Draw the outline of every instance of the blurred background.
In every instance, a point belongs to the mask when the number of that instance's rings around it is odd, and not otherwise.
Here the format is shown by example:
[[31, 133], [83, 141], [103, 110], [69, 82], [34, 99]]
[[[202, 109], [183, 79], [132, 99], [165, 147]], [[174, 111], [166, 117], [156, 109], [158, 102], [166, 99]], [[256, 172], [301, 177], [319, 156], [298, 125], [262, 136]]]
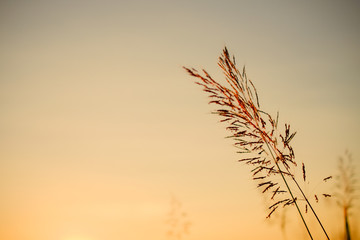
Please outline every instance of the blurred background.
[[[181, 67], [185, 66], [206, 69], [215, 79], [224, 79], [216, 61], [225, 45], [236, 57], [239, 68], [246, 64], [248, 75], [257, 88], [262, 109], [273, 115], [280, 111], [280, 124], [289, 123], [297, 133], [293, 141], [296, 159], [306, 163], [309, 183], [304, 187], [309, 194], [331, 192], [336, 188], [334, 180], [323, 184], [322, 178], [338, 173], [338, 160], [348, 148], [359, 176], [360, 147], [360, 93], [360, 3], [354, 0], [306, 1], [277, 1], [131, 0], [110, 1], [80, 0], [0, 1], [0, 238], [10, 240], [135, 240], [187, 239], [191, 240], [280, 239], [306, 239], [306, 232], [292, 209], [287, 210], [285, 215], [277, 214], [268, 221], [265, 199], [256, 188], [248, 167], [238, 162], [239, 157], [227, 136], [224, 125], [211, 112], [207, 97]], [[314, 205], [332, 238], [340, 239], [344, 226], [342, 210], [332, 199]], [[355, 207], [350, 216], [350, 227], [354, 235], [359, 237], [360, 219]], [[318, 230], [315, 222], [310, 223], [316, 236]], [[187, 227], [175, 228], [174, 221]]]

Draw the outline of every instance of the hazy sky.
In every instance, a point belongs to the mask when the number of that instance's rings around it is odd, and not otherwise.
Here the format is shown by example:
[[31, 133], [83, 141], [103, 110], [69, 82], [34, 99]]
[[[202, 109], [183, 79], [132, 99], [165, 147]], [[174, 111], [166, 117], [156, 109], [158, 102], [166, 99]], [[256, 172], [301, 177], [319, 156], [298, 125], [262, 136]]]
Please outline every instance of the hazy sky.
[[[264, 200], [251, 180], [249, 169], [239, 163], [231, 141], [224, 139], [227, 133], [217, 117], [210, 114], [213, 108], [207, 104], [206, 96], [181, 67], [205, 68], [218, 79], [223, 78], [217, 66], [217, 58], [225, 45], [235, 55], [239, 66], [246, 65], [248, 75], [256, 85], [263, 109], [274, 115], [279, 110], [281, 124], [287, 122], [298, 132], [293, 142], [297, 160], [307, 162], [309, 174], [312, 178], [308, 191], [312, 191], [324, 177], [336, 173], [337, 159], [348, 149], [353, 155], [359, 170], [360, 152], [359, 144], [360, 128], [360, 5], [358, 1], [199, 1], [146, 1], [142, 0], [122, 1], [50, 1], [20, 0], [0, 2], [0, 238], [10, 240], [155, 240], [168, 239], [165, 234], [171, 227], [165, 223], [171, 207], [172, 195], [177, 197], [191, 222], [190, 233], [182, 239], [212, 240], [259, 239], [280, 239], [284, 236], [276, 220], [272, 225], [267, 221]], [[331, 204], [332, 213], [320, 210], [329, 205], [318, 206], [333, 237], [341, 230], [341, 211]], [[302, 238], [303, 228], [299, 225], [292, 230]], [[296, 226], [297, 222], [295, 218], [288, 222]], [[288, 239], [295, 239], [287, 232]]]

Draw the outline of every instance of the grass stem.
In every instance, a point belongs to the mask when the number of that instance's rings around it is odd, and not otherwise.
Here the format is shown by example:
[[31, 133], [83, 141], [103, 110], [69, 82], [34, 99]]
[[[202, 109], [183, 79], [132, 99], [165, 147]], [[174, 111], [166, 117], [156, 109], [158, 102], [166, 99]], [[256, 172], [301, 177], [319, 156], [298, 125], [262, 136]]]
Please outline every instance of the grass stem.
[[273, 153], [273, 152], [270, 147], [267, 141], [263, 138], [264, 142], [266, 143], [267, 147], [268, 148], [271, 155], [278, 169], [285, 184], [288, 190], [295, 205], [300, 216], [307, 231], [311, 239], [313, 240], [313, 238], [305, 220], [299, 208], [296, 200], [293, 195], [291, 190], [282, 172], [279, 165], [278, 166], [278, 162]]
[[302, 190], [295, 178], [292, 176], [293, 181], [294, 181], [301, 193], [305, 200], [309, 206], [312, 212], [316, 218], [323, 231], [326, 236], [328, 240], [330, 240], [330, 239], [325, 229], [317, 215], [315, 211], [310, 203], [308, 199]]

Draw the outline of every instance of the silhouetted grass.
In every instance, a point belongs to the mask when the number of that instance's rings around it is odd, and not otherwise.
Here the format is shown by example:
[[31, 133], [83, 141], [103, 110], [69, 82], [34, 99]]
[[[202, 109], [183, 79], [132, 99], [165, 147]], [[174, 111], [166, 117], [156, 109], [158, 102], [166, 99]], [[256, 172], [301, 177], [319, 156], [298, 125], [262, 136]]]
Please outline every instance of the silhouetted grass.
[[338, 168], [339, 172], [336, 178], [336, 184], [337, 190], [335, 194], [335, 197], [338, 205], [342, 208], [343, 212], [345, 232], [345, 236], [344, 239], [351, 240], [350, 228], [349, 219], [349, 212], [354, 206], [357, 199], [356, 192], [357, 194], [357, 181], [355, 173], [355, 168], [352, 161], [352, 156], [347, 150], [344, 157], [339, 158]]
[[[301, 164], [302, 176], [302, 180], [298, 180], [295, 176], [295, 170], [299, 165], [295, 160], [294, 150], [290, 144], [296, 133], [291, 131], [289, 124], [285, 124], [285, 132], [281, 134], [278, 129], [278, 124], [279, 114], [274, 118], [269, 114], [260, 108], [259, 98], [255, 87], [252, 81], [248, 78], [244, 67], [241, 72], [236, 68], [235, 58], [230, 56], [226, 47], [219, 59], [218, 65], [223, 70], [228, 87], [213, 79], [207, 71], [203, 70], [201, 75], [196, 69], [183, 67], [190, 75], [199, 79], [196, 83], [201, 86], [211, 99], [210, 103], [215, 104], [219, 107], [214, 113], [222, 117], [221, 122], [227, 123], [227, 129], [232, 133], [229, 137], [235, 141], [235, 147], [239, 149], [240, 157], [239, 162], [243, 162], [252, 167], [251, 170], [252, 177], [257, 183], [257, 187], [261, 189], [262, 193], [268, 194], [271, 204], [268, 208], [268, 219], [278, 209], [282, 207], [295, 206], [304, 224], [311, 239], [313, 238], [301, 211], [298, 204], [300, 200], [304, 200], [306, 212], [307, 212], [308, 206], [316, 218], [327, 238], [329, 238], [322, 224], [305, 194], [299, 184], [299, 181], [306, 181], [306, 169], [304, 163]], [[323, 197], [329, 197], [330, 195], [324, 193]], [[299, 191], [299, 196], [294, 194]], [[316, 201], [319, 197], [315, 195]]]
[[183, 209], [182, 204], [175, 196], [172, 196], [171, 203], [171, 207], [170, 211], [167, 216], [166, 223], [168, 225], [168, 229], [166, 235], [168, 240], [169, 239], [174, 239], [178, 240], [182, 239], [184, 235], [188, 235], [191, 224], [191, 222], [189, 221], [187, 212]]

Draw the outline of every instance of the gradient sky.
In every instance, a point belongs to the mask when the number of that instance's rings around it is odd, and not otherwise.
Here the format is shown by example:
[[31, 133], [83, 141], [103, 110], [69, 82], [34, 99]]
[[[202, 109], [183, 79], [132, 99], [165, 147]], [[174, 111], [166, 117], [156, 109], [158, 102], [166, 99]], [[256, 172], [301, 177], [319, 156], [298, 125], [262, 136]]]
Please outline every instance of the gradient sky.
[[[182, 238], [191, 240], [280, 239], [284, 236], [276, 219], [271, 224], [267, 221], [264, 200], [251, 180], [249, 169], [239, 163], [231, 141], [224, 139], [227, 133], [217, 117], [210, 114], [213, 108], [207, 104], [206, 96], [181, 67], [186, 66], [207, 69], [214, 77], [223, 78], [216, 62], [224, 45], [236, 56], [239, 67], [246, 65], [248, 75], [256, 85], [263, 109], [272, 114], [279, 110], [281, 124], [287, 122], [298, 132], [293, 142], [297, 160], [306, 162], [311, 181], [308, 191], [312, 191], [324, 177], [336, 173], [337, 160], [347, 149], [352, 153], [359, 170], [360, 152], [359, 144], [360, 128], [360, 5], [358, 1], [200, 1], [146, 1], [142, 0], [98, 1], [73, 0], [69, 1], [20, 0], [0, 2], [0, 238], [10, 240], [155, 240], [168, 239], [165, 234], [170, 228], [166, 223], [173, 195], [180, 201], [191, 223], [190, 234]], [[333, 237], [341, 230], [341, 211], [333, 204], [331, 213], [322, 209], [331, 205], [317, 206]], [[288, 222], [296, 227], [285, 235], [292, 240], [294, 232], [302, 239], [304, 231], [295, 218]]]

